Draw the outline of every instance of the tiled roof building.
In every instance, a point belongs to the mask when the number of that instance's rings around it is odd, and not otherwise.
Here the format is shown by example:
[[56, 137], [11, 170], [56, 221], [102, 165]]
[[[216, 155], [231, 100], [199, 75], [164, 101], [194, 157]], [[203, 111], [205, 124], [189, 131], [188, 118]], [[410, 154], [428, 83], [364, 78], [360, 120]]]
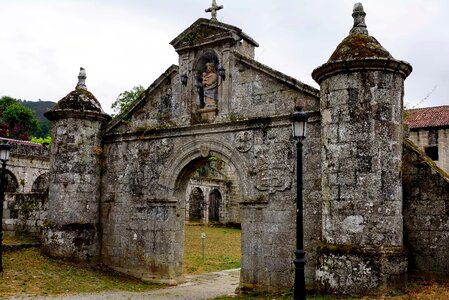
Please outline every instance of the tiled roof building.
[[437, 127], [449, 127], [449, 105], [441, 106], [431, 107], [412, 109], [408, 110], [408, 115], [405, 121], [410, 129], [424, 128]]
[[411, 109], [407, 111], [405, 122], [410, 130], [410, 139], [431, 158], [432, 158], [439, 167], [449, 173], [449, 105], [444, 106], [440, 106], [423, 108]]

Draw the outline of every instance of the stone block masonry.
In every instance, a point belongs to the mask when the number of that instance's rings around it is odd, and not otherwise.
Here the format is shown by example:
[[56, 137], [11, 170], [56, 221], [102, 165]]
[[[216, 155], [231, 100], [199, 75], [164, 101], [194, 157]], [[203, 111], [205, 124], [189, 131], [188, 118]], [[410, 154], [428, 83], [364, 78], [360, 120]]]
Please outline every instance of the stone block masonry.
[[101, 241], [100, 228], [100, 206], [101, 170], [102, 140], [106, 122], [110, 120], [109, 116], [103, 113], [97, 99], [88, 91], [85, 85], [86, 73], [81, 67], [78, 84], [75, 90], [59, 101], [45, 116], [52, 121], [52, 142], [50, 162], [49, 195], [47, 219], [43, 227], [43, 240], [42, 253], [49, 256], [85, 263], [97, 263], [101, 261], [100, 254]]
[[[367, 32], [362, 5], [356, 4], [354, 11], [354, 27], [325, 64], [311, 74], [320, 85], [319, 91], [254, 60], [254, 49], [258, 44], [238, 28], [213, 20], [199, 19], [171, 42], [179, 56], [179, 66], [171, 66], [125, 111], [104, 128], [109, 119], [102, 111], [98, 102], [85, 86], [85, 70], [81, 70], [77, 88], [61, 100], [47, 115], [52, 120], [53, 132], [48, 218], [44, 226], [43, 254], [84, 262], [102, 262], [110, 267], [141, 279], [175, 284], [183, 281], [183, 235], [188, 199], [199, 170], [211, 159], [222, 162], [225, 167], [213, 169], [227, 194], [219, 211], [220, 218], [241, 222], [242, 231], [241, 288], [274, 291], [292, 287], [294, 274], [296, 177], [296, 157], [289, 116], [298, 105], [309, 113], [309, 133], [304, 142], [304, 241], [306, 256], [306, 285], [337, 294], [379, 294], [406, 274], [409, 262], [413, 270], [447, 272], [449, 259], [442, 251], [447, 240], [447, 178], [432, 174], [437, 169], [420, 167], [421, 156], [406, 149], [407, 162], [402, 165], [403, 151], [402, 107], [404, 80], [412, 72], [409, 64], [395, 59]], [[204, 67], [225, 72], [217, 76], [216, 109], [211, 118], [201, 118], [205, 95], [201, 85]], [[404, 245], [412, 252], [407, 256]]]
[[365, 14], [360, 3], [354, 6], [354, 26], [348, 37], [341, 42], [327, 63], [314, 70], [312, 75], [321, 87], [322, 141], [321, 147], [322, 163], [322, 219], [323, 219], [321, 252], [318, 260], [317, 279], [323, 289], [336, 293], [352, 294], [381, 293], [393, 282], [396, 277], [404, 275], [407, 270], [407, 258], [403, 247], [401, 162], [402, 156], [402, 113], [403, 81], [411, 71], [411, 66], [406, 63], [394, 60], [391, 56], [375, 39], [368, 35], [364, 21]]

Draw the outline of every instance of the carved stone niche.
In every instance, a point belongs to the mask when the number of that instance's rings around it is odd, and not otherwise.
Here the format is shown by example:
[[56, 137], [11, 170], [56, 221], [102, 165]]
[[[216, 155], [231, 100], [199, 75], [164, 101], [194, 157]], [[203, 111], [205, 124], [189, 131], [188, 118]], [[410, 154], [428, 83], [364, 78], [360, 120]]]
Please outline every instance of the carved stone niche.
[[193, 104], [192, 115], [192, 123], [209, 123], [214, 121], [216, 116], [218, 113], [218, 103], [219, 99], [218, 94], [218, 89], [220, 78], [218, 75], [219, 61], [218, 56], [214, 50], [210, 49], [206, 49], [199, 52], [194, 62], [195, 90], [194, 96], [192, 100]]

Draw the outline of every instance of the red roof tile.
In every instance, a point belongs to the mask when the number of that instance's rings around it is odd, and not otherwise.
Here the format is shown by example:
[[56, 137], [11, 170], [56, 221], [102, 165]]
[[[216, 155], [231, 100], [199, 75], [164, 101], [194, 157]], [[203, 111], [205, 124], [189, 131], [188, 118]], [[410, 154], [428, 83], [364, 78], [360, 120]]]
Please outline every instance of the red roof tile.
[[36, 143], [27, 141], [11, 139], [7, 138], [0, 137], [0, 142], [6, 142], [10, 144], [19, 144], [36, 147], [43, 147], [43, 145]]
[[420, 128], [449, 126], [449, 105], [441, 106], [422, 108], [413, 109], [407, 110], [408, 114], [404, 122], [409, 126], [410, 129]]

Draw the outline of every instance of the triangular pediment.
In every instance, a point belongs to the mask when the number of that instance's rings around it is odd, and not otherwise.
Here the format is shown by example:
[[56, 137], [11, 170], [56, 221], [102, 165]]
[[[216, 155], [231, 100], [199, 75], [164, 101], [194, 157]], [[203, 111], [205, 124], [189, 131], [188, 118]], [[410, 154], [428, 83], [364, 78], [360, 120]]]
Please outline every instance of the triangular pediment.
[[163, 90], [163, 86], [171, 85], [171, 77], [178, 75], [179, 67], [176, 65], [172, 65], [143, 92], [139, 99], [138, 99], [133, 103], [123, 112], [119, 115], [114, 118], [108, 125], [107, 132], [111, 133], [119, 127], [124, 124], [130, 123], [128, 122], [133, 120], [133, 118], [143, 109], [149, 109], [145, 108], [150, 100], [155, 98], [158, 99], [158, 91]]
[[228, 40], [233, 40], [236, 42], [242, 39], [257, 47], [259, 45], [253, 39], [244, 33], [240, 28], [220, 22], [202, 18], [200, 18], [169, 43], [178, 51], [188, 49]]

